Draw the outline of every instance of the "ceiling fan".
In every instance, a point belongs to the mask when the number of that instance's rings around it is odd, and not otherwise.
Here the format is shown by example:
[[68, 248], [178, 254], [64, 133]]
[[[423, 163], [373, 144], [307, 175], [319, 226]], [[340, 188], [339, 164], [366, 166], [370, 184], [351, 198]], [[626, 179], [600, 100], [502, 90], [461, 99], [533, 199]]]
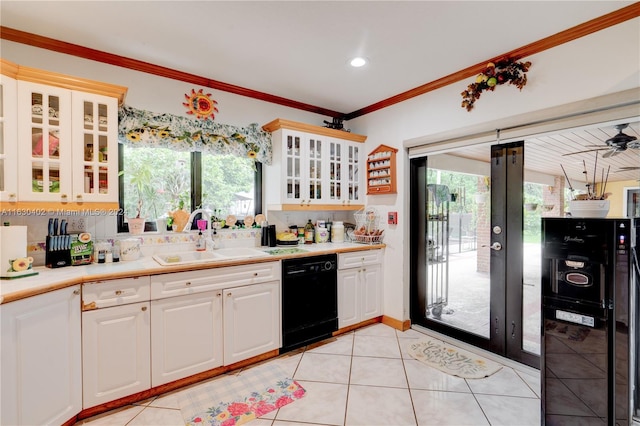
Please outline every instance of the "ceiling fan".
[[587, 145], [586, 147], [591, 149], [565, 154], [563, 155], [571, 155], [588, 152], [604, 150], [608, 151], [603, 154], [603, 158], [614, 156], [628, 149], [640, 149], [640, 143], [637, 139], [637, 137], [628, 135], [621, 131], [627, 127], [628, 127], [628, 122], [624, 124], [620, 124], [615, 126], [619, 133], [605, 141], [606, 146], [600, 145]]

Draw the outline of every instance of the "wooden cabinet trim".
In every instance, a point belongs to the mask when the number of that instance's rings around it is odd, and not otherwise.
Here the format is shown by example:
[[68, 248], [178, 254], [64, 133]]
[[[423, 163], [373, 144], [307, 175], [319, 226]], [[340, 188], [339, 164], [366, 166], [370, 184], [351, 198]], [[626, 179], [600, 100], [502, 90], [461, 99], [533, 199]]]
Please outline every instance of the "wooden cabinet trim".
[[325, 136], [334, 137], [340, 139], [347, 140], [355, 142], [364, 143], [367, 137], [367, 136], [352, 133], [329, 128], [302, 123], [278, 118], [269, 123], [266, 124], [262, 127], [264, 131], [273, 132], [282, 129], [286, 129], [293, 130]]
[[76, 77], [44, 70], [19, 65], [1, 58], [0, 59], [0, 69], [2, 74], [15, 79], [73, 90], [116, 98], [118, 99], [118, 104], [123, 105], [128, 89], [128, 87], [82, 78]]

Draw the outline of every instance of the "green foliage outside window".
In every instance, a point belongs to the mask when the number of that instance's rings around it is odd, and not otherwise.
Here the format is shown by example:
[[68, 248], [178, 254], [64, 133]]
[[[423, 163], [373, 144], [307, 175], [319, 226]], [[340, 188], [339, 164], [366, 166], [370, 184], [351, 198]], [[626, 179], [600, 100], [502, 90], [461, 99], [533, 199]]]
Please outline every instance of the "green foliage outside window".
[[[168, 217], [169, 212], [182, 208], [188, 211], [201, 207], [224, 217], [232, 213], [241, 219], [246, 214], [254, 215], [254, 187], [256, 174], [253, 159], [231, 156], [224, 156], [209, 154], [202, 155], [201, 165], [202, 181], [200, 185], [192, 185], [191, 172], [193, 155], [188, 152], [180, 152], [164, 148], [131, 148], [123, 145], [123, 155], [122, 174], [124, 182], [123, 206], [126, 217], [135, 217], [140, 206], [140, 217], [144, 217], [148, 223], [159, 218]], [[202, 204], [198, 206], [191, 206], [192, 188], [200, 189]]]

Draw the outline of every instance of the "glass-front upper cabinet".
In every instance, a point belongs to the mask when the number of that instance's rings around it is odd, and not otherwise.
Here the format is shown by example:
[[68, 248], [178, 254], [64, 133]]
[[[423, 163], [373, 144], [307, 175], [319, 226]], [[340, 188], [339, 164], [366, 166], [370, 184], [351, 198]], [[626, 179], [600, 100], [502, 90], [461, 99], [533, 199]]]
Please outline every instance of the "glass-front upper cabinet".
[[307, 139], [307, 146], [308, 176], [307, 185], [308, 191], [305, 198], [310, 202], [316, 202], [323, 199], [323, 139], [315, 136], [309, 136]]
[[73, 126], [74, 183], [73, 189], [75, 200], [80, 201], [98, 202], [103, 201], [117, 201], [117, 99], [109, 97], [74, 91], [72, 96]]
[[284, 170], [285, 174], [284, 178], [285, 186], [285, 192], [284, 196], [285, 202], [292, 202], [301, 200], [302, 196], [302, 173], [301, 169], [302, 161], [302, 146], [303, 140], [302, 135], [288, 132], [284, 137], [283, 161], [285, 165]]
[[345, 148], [347, 152], [346, 157], [346, 183], [347, 191], [342, 201], [346, 204], [360, 202], [362, 198], [360, 189], [361, 181], [359, 171], [363, 158], [362, 144], [354, 143], [346, 143]]
[[18, 168], [17, 163], [17, 81], [10, 77], [0, 73], [0, 201], [5, 202], [13, 202], [17, 201], [17, 172]]
[[342, 177], [343, 147], [341, 142], [335, 140], [331, 140], [328, 142], [329, 148], [329, 154], [327, 159], [329, 168], [328, 185], [329, 185], [328, 196], [330, 202], [339, 202], [342, 197]]
[[24, 81], [18, 81], [18, 119], [19, 159], [20, 165], [18, 173], [19, 197], [21, 201], [35, 201], [73, 203], [94, 202], [117, 202], [117, 98], [61, 88]]
[[273, 144], [273, 164], [264, 166], [263, 171], [265, 181], [264, 200], [268, 209], [298, 211], [315, 210], [357, 210], [363, 207], [361, 203], [364, 195], [361, 190], [363, 184], [363, 177], [358, 171], [364, 159], [363, 148], [366, 136], [282, 119], [277, 119], [262, 126], [265, 131], [272, 132]]
[[56, 201], [67, 202], [71, 201], [72, 176], [71, 139], [71, 92], [65, 89], [18, 80], [18, 131], [19, 167], [18, 174], [19, 196], [22, 201]]

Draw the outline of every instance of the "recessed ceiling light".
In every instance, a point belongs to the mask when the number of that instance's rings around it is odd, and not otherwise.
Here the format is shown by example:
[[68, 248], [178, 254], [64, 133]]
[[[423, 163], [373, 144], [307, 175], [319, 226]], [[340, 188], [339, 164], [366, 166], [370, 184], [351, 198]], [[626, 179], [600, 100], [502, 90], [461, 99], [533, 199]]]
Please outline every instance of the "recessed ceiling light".
[[367, 64], [367, 60], [365, 58], [361, 57], [355, 57], [350, 61], [350, 65], [353, 67], [361, 67]]

